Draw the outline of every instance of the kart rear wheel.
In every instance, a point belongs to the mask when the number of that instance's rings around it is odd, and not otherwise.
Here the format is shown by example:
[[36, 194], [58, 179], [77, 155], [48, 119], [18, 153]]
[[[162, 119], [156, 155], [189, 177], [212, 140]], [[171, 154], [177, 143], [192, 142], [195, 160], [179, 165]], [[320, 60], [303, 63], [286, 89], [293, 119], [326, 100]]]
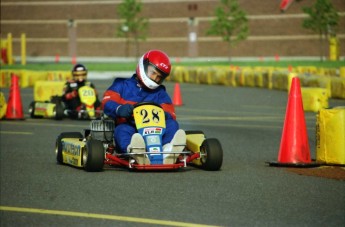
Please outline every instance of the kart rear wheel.
[[77, 138], [82, 139], [83, 137], [83, 135], [79, 132], [64, 132], [59, 135], [56, 140], [56, 147], [55, 149], [57, 161], [58, 163], [63, 164], [62, 147], [62, 139], [67, 138]]
[[222, 165], [223, 157], [223, 151], [220, 143], [217, 139], [213, 138], [209, 138], [204, 140], [200, 148], [201, 162], [201, 168], [205, 170], [212, 171], [216, 171], [220, 169]]
[[85, 170], [91, 172], [96, 172], [101, 171], [103, 170], [104, 162], [104, 156], [105, 158], [103, 143], [99, 140], [91, 139], [87, 140], [87, 141], [85, 149], [83, 151], [83, 165]]
[[56, 120], [62, 120], [64, 116], [64, 108], [62, 104], [60, 103], [56, 103], [55, 107], [54, 108], [54, 115]]

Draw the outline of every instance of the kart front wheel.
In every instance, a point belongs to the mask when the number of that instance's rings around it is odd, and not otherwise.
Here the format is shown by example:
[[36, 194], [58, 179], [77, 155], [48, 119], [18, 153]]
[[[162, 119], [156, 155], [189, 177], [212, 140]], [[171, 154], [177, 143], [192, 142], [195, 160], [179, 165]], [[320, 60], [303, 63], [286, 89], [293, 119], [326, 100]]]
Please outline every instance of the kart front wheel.
[[83, 135], [79, 132], [64, 132], [66, 133], [62, 133], [57, 137], [56, 141], [56, 145], [55, 149], [57, 161], [59, 164], [63, 164], [62, 145], [62, 139], [67, 138], [77, 138], [82, 139], [83, 137]]
[[84, 150], [83, 151], [83, 162], [84, 168], [86, 171], [93, 172], [103, 171], [104, 161], [104, 150], [103, 143], [99, 140], [89, 139], [91, 140], [87, 140], [86, 146]]
[[213, 138], [209, 138], [204, 140], [200, 148], [201, 164], [201, 168], [205, 170], [212, 171], [216, 171], [220, 169], [222, 165], [223, 159], [223, 151], [220, 143], [218, 140]]

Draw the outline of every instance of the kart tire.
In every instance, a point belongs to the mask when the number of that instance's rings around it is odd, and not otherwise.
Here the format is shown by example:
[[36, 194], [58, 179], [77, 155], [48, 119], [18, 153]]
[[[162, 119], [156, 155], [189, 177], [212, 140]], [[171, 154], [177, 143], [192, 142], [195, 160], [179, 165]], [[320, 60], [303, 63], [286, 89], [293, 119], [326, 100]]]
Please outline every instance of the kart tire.
[[55, 114], [55, 120], [62, 120], [64, 116], [64, 108], [62, 104], [61, 103], [57, 103], [55, 106], [54, 110]]
[[220, 169], [222, 165], [223, 157], [223, 151], [220, 143], [217, 139], [213, 138], [209, 138], [204, 140], [200, 148], [201, 160], [201, 168], [205, 170], [212, 171], [216, 171]]
[[56, 96], [52, 96], [51, 98], [51, 102], [55, 104], [61, 103], [62, 101], [62, 97], [60, 96], [54, 95]]
[[200, 130], [187, 130], [186, 132], [185, 130], [186, 135], [200, 134], [204, 134], [204, 132]]
[[82, 139], [83, 137], [83, 135], [79, 132], [64, 132], [59, 135], [56, 140], [56, 147], [55, 149], [57, 161], [59, 164], [63, 164], [62, 147], [62, 139], [67, 138], [77, 138]]
[[30, 103], [28, 112], [29, 112], [31, 118], [34, 118], [35, 116], [35, 103], [37, 102], [34, 101]]
[[105, 157], [103, 144], [100, 140], [90, 139], [88, 139], [86, 145], [86, 149], [83, 150], [83, 165], [85, 170], [89, 172], [98, 172], [103, 170], [104, 162], [104, 157]]

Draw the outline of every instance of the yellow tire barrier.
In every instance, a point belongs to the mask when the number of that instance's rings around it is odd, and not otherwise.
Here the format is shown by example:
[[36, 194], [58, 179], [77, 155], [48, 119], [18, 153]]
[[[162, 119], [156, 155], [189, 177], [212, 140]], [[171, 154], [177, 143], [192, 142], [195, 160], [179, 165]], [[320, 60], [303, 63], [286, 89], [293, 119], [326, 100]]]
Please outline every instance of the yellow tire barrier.
[[345, 165], [345, 110], [345, 106], [341, 107], [337, 107], [332, 109], [321, 109], [317, 116], [317, 131], [316, 158], [318, 162], [329, 164], [338, 164]]
[[7, 108], [7, 103], [3, 92], [0, 92], [0, 119], [4, 118], [6, 114]]
[[328, 89], [327, 90], [328, 97], [332, 97], [331, 86], [331, 81], [329, 77], [317, 76], [302, 75], [298, 75], [298, 76], [301, 80], [301, 82], [302, 86], [307, 87], [316, 87]]
[[322, 109], [327, 108], [328, 108], [328, 96], [327, 89], [323, 88], [303, 87], [302, 86], [301, 90], [303, 105], [304, 111], [308, 111], [317, 112]]
[[72, 78], [71, 72], [69, 71], [44, 71], [24, 70], [0, 70], [0, 87], [4, 88], [5, 87], [10, 87], [11, 79], [11, 75], [14, 74], [18, 76], [19, 78], [19, 86], [23, 88], [28, 87], [33, 87], [36, 81], [40, 81], [44, 80], [49, 81], [67, 81], [67, 80]]
[[341, 78], [345, 78], [345, 67], [340, 67], [340, 76]]
[[46, 101], [50, 101], [51, 97], [56, 95], [61, 96], [63, 92], [63, 88], [65, 83], [64, 81], [36, 81], [34, 87], [34, 100], [37, 101], [42, 101], [42, 102]]
[[250, 87], [254, 87], [256, 86], [255, 81], [254, 71], [250, 68], [246, 67], [248, 68], [244, 68], [242, 71], [244, 82], [244, 86]]
[[330, 85], [331, 83], [331, 94], [333, 98], [336, 98], [345, 99], [345, 78], [331, 78], [330, 81], [331, 79]]
[[345, 66], [338, 69], [319, 68], [306, 66], [306, 67], [285, 68], [263, 67], [247, 67], [241, 68], [231, 65], [232, 66], [192, 67], [177, 66], [173, 68], [171, 75], [168, 79], [169, 81], [184, 82], [189, 83], [216, 84], [235, 87], [236, 86], [259, 87], [263, 88], [285, 90], [289, 91], [292, 78], [298, 76], [300, 79], [302, 87], [308, 87], [323, 88], [327, 90], [328, 98], [339, 98], [344, 99], [345, 95]]

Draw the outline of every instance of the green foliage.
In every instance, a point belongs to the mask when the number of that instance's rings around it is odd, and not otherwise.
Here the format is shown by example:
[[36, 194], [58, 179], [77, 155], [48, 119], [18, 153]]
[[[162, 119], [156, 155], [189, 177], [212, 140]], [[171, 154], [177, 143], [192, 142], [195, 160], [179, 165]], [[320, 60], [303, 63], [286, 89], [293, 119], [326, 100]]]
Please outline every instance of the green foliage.
[[[322, 62], [313, 60], [294, 60], [284, 61], [282, 60], [278, 62], [273, 60], [271, 61], [233, 61], [231, 65], [239, 66], [256, 67], [267, 67], [265, 66], [274, 67], [286, 67], [291, 66], [295, 67], [300, 66], [311, 66], [329, 68], [338, 68], [344, 66], [344, 60], [340, 61], [326, 61]], [[70, 71], [73, 66], [71, 63], [28, 63], [27, 65], [23, 66], [19, 64], [15, 65], [1, 65], [1, 70], [29, 70], [48, 71], [63, 70]], [[135, 61], [130, 61], [126, 62], [116, 62], [106, 63], [86, 62], [85, 64], [89, 71], [127, 71], [134, 72], [137, 62]], [[229, 62], [225, 61], [211, 61], [182, 61], [178, 63], [173, 62], [172, 67], [181, 66], [229, 66]]]
[[315, 4], [311, 7], [305, 7], [304, 6], [303, 11], [310, 16], [303, 21], [303, 27], [307, 29], [310, 29], [315, 32], [321, 35], [327, 35], [330, 33], [335, 33], [335, 31], [338, 25], [339, 20], [339, 16], [337, 12], [330, 1], [328, 0], [317, 0]]
[[303, 27], [311, 30], [319, 35], [320, 41], [320, 56], [321, 62], [325, 51], [324, 44], [327, 40], [327, 36], [330, 35], [335, 36], [339, 20], [339, 16], [336, 10], [332, 4], [329, 0], [316, 0], [315, 4], [311, 7], [303, 7], [303, 11], [310, 16], [303, 21]]
[[146, 40], [148, 25], [148, 20], [145, 18], [139, 16], [142, 9], [142, 2], [135, 0], [125, 0], [118, 6], [117, 12], [122, 21], [117, 28], [117, 36], [120, 37], [126, 38], [126, 56], [129, 56], [129, 46], [132, 41], [135, 44], [137, 56], [138, 56], [139, 46], [139, 40]]
[[215, 9], [215, 19], [211, 23], [210, 29], [207, 31], [207, 35], [212, 35], [221, 36], [223, 40], [229, 44], [229, 48], [236, 45], [239, 42], [246, 39], [248, 35], [248, 20], [245, 11], [241, 10], [237, 0], [221, 0], [221, 5]]

